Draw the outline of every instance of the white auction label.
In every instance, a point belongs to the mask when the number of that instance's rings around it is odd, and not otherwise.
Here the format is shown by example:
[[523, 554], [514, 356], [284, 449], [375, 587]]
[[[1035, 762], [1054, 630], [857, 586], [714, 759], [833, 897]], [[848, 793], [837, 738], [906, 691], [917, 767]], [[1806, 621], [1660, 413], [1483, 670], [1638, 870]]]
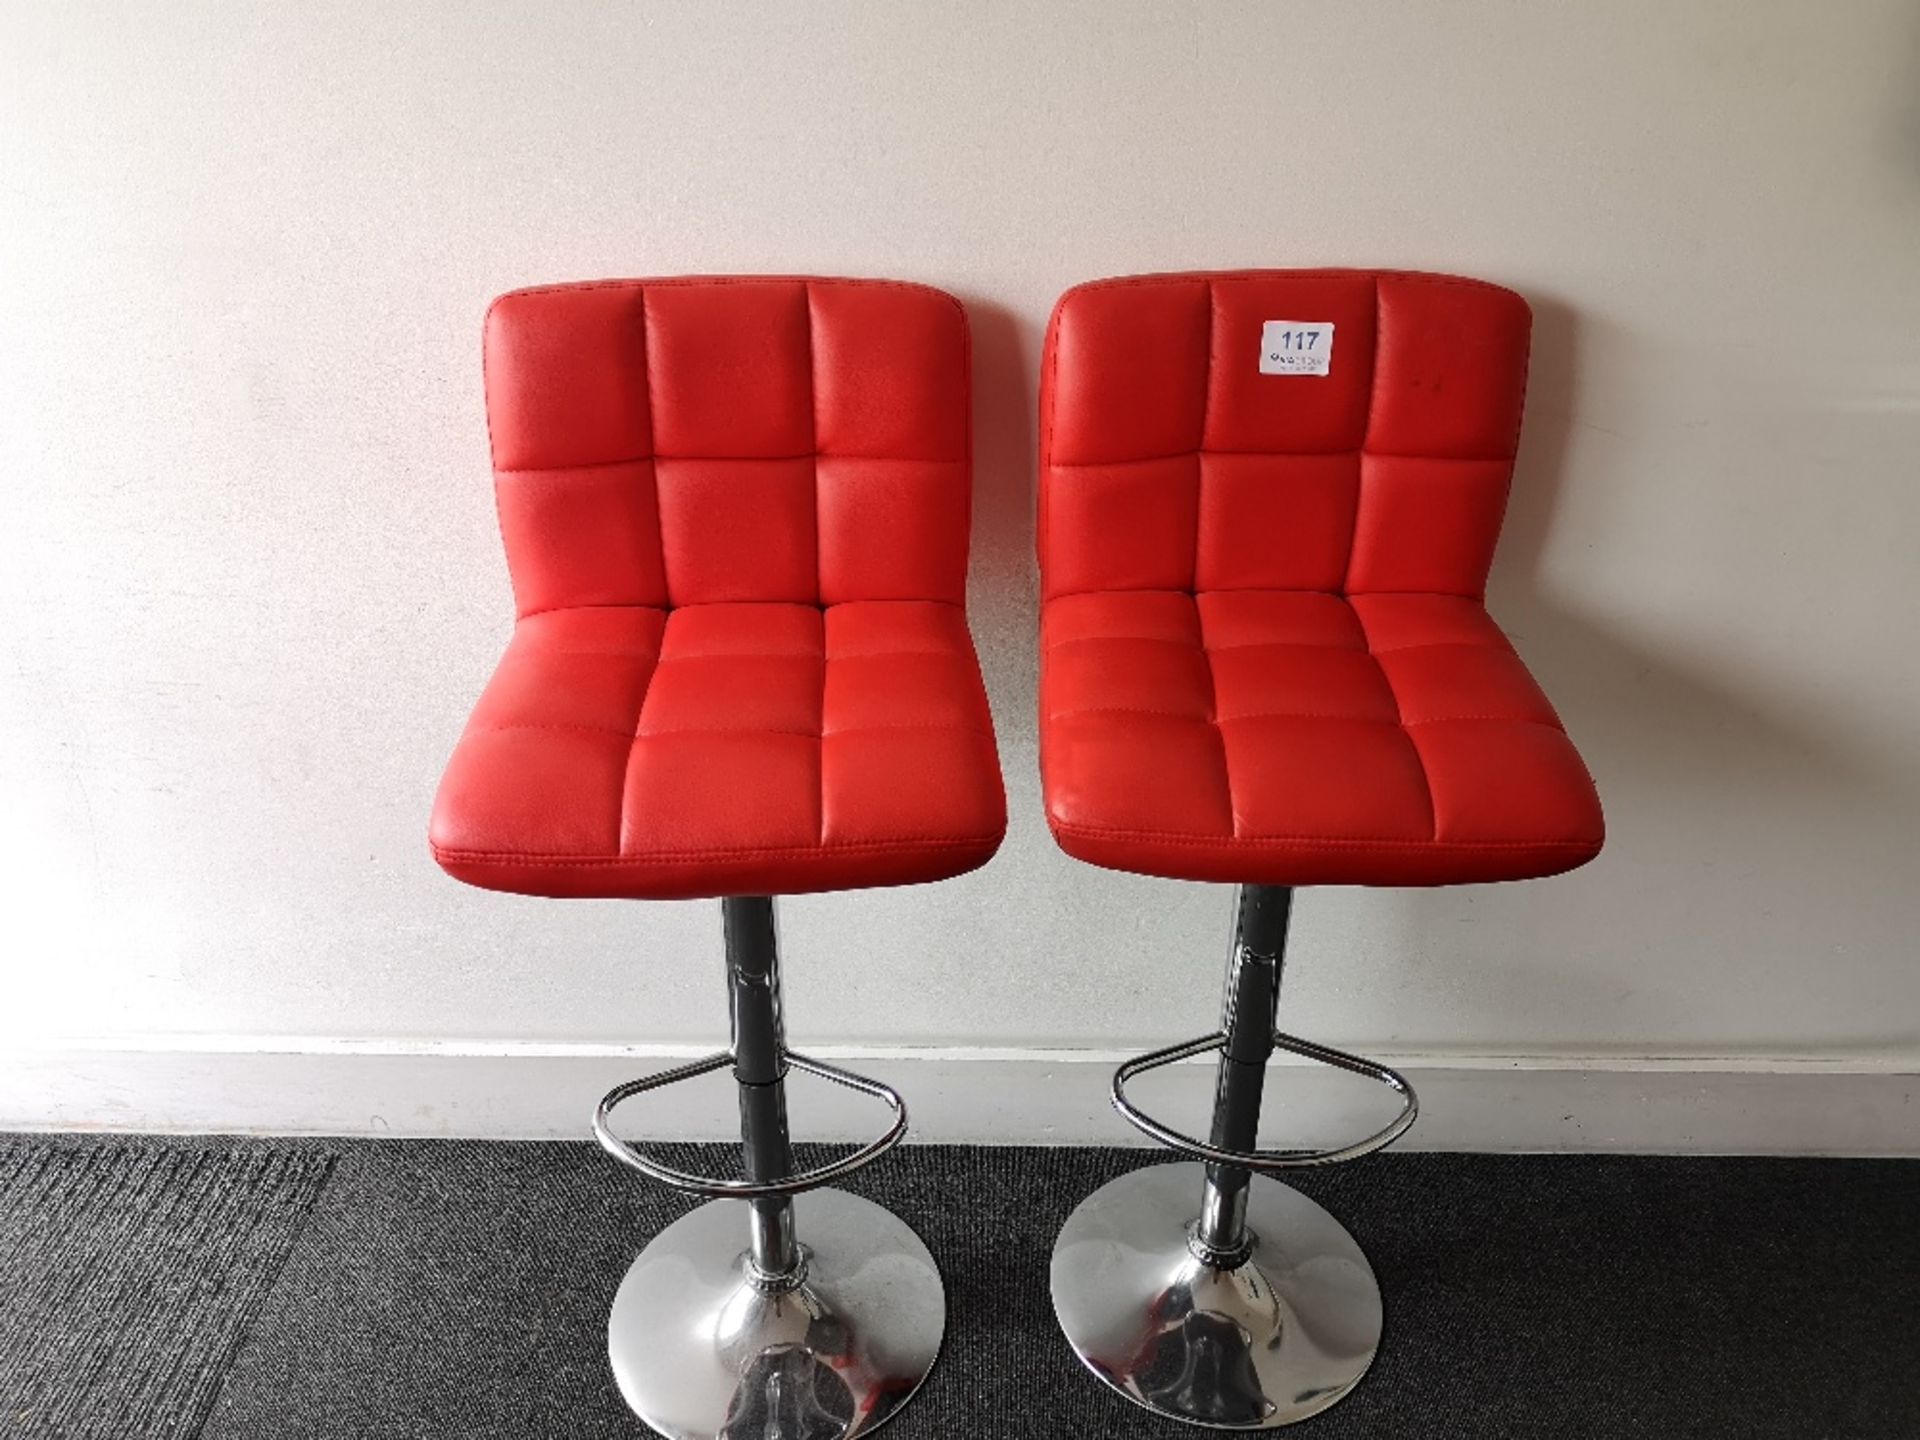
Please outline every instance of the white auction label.
[[1326, 376], [1329, 372], [1335, 326], [1333, 322], [1308, 322], [1288, 320], [1264, 321], [1259, 373], [1273, 375]]

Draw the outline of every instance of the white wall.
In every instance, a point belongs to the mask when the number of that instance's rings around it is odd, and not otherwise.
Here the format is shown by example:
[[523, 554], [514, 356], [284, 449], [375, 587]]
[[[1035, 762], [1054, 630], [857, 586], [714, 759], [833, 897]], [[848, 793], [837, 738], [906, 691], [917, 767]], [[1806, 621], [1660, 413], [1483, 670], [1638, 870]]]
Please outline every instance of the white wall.
[[[357, 1125], [351, 1054], [599, 1055], [626, 1042], [711, 1046], [722, 1029], [714, 906], [531, 902], [460, 888], [430, 863], [423, 826], [441, 764], [505, 637], [511, 609], [490, 500], [477, 338], [487, 298], [530, 281], [701, 271], [802, 271], [924, 279], [961, 295], [976, 327], [978, 460], [974, 601], [1013, 807], [1008, 845], [985, 872], [937, 887], [795, 900], [784, 907], [794, 1032], [810, 1047], [1130, 1048], [1208, 1028], [1224, 953], [1225, 893], [1078, 867], [1047, 840], [1034, 768], [1034, 371], [1047, 307], [1073, 281], [1145, 269], [1337, 263], [1459, 270], [1520, 288], [1539, 317], [1528, 429], [1493, 600], [1596, 770], [1612, 835], [1600, 861], [1562, 880], [1439, 892], [1323, 890], [1302, 898], [1288, 1004], [1294, 1029], [1441, 1068], [1636, 1073], [1681, 1056], [1698, 1071], [1867, 1077], [1868, 1134], [1814, 1105], [1747, 1139], [1620, 1119], [1607, 1143], [1920, 1149], [1911, 1075], [1920, 1069], [1920, 661], [1920, 18], [1909, 3], [1275, 4], [10, 4], [0, 14], [0, 930], [8, 1044], [67, 1057], [5, 1066], [0, 1123]], [[207, 1056], [265, 1048], [334, 1056], [270, 1106]], [[412, 1128], [540, 1128], [469, 1106], [428, 1067]], [[1468, 1088], [1430, 1134], [1497, 1143]], [[1086, 1067], [1092, 1103], [1058, 1138], [1118, 1138]], [[978, 1108], [949, 1132], [1025, 1133]]]

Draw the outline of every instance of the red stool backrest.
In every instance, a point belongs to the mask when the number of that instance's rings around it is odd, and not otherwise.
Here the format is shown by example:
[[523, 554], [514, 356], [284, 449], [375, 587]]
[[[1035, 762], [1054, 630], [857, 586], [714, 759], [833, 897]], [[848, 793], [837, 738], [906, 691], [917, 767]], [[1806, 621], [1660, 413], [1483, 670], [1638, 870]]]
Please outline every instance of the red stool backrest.
[[[1091, 283], [1069, 291], [1055, 308], [1043, 363], [1040, 548], [1046, 596], [1109, 590], [1302, 589], [1335, 593], [1416, 592], [1481, 597], [1504, 511], [1521, 417], [1530, 325], [1527, 303], [1507, 289], [1450, 276], [1360, 271], [1256, 271], [1140, 277]], [[1327, 374], [1263, 374], [1263, 330], [1275, 320], [1331, 330]]]
[[706, 278], [567, 285], [514, 292], [494, 302], [485, 332], [486, 394], [500, 517], [519, 614], [576, 606], [676, 607], [721, 602], [799, 602], [907, 599], [964, 602], [970, 510], [970, 368], [965, 314], [951, 296], [926, 287], [889, 282], [806, 279]]

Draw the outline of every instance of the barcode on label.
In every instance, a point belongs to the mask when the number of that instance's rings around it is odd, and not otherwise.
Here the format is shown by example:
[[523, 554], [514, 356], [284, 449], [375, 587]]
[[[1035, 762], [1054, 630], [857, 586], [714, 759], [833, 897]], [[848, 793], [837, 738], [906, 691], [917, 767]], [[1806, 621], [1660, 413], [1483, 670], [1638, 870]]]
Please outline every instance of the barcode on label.
[[1329, 374], [1335, 326], [1332, 322], [1309, 322], [1289, 320], [1271, 320], [1263, 323], [1259, 373], [1271, 375], [1324, 376]]

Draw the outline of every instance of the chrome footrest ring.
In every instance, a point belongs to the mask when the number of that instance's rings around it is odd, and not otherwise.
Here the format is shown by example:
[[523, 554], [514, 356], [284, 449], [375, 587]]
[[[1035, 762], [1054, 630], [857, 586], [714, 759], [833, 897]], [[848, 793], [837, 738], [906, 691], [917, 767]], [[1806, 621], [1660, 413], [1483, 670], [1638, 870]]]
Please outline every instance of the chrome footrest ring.
[[622, 1103], [642, 1094], [695, 1078], [734, 1064], [732, 1052], [720, 1052], [689, 1064], [618, 1085], [601, 1100], [593, 1117], [593, 1132], [600, 1146], [621, 1163], [670, 1188], [707, 1198], [764, 1199], [791, 1196], [831, 1184], [877, 1160], [901, 1140], [909, 1126], [905, 1102], [893, 1087], [788, 1050], [782, 1057], [788, 1066], [883, 1101], [893, 1112], [893, 1122], [883, 1134], [861, 1148], [824, 1165], [775, 1180], [759, 1181], [704, 1176], [668, 1166], [613, 1133], [610, 1122], [614, 1110]]
[[1263, 1173], [1341, 1163], [1370, 1154], [1393, 1142], [1412, 1125], [1418, 1114], [1418, 1099], [1410, 1083], [1392, 1067], [1277, 1031], [1272, 1036], [1276, 1048], [1377, 1081], [1404, 1097], [1402, 1111], [1389, 1125], [1353, 1144], [1326, 1150], [1239, 1151], [1220, 1148], [1170, 1128], [1138, 1108], [1126, 1095], [1125, 1082], [1144, 1072], [1223, 1048], [1229, 1037], [1222, 1031], [1130, 1059], [1116, 1070], [1111, 1088], [1112, 1105], [1131, 1125], [1168, 1148], [1195, 1159]]

